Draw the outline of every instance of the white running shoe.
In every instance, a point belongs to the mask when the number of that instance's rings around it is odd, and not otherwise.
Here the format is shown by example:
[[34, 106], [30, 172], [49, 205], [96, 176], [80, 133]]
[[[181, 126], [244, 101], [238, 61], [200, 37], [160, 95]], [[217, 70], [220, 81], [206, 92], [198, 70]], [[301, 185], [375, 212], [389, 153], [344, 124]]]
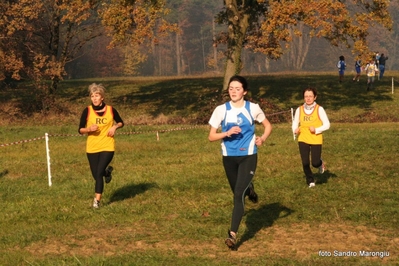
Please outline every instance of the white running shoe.
[[319, 168], [319, 174], [323, 174], [324, 173], [326, 168], [324, 163], [323, 160], [321, 160], [322, 162], [321, 166]]
[[313, 182], [309, 184], [309, 188], [315, 187], [315, 183]]
[[96, 209], [100, 207], [100, 201], [96, 200], [96, 198], [94, 198], [93, 203], [93, 208], [97, 208]]

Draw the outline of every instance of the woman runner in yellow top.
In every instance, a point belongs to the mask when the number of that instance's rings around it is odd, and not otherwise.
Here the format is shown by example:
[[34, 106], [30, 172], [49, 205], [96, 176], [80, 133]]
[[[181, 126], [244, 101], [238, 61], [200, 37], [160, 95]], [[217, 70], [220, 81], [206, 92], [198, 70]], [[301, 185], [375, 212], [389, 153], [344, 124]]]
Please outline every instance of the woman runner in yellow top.
[[322, 133], [330, 128], [330, 123], [324, 108], [318, 105], [315, 101], [317, 97], [317, 91], [313, 88], [307, 88], [303, 90], [303, 95], [305, 103], [296, 109], [295, 115], [292, 126], [293, 133], [298, 137], [298, 144], [304, 173], [305, 173], [307, 185], [310, 187], [315, 187], [315, 182], [310, 165], [310, 154], [311, 156], [311, 162], [313, 167], [318, 168], [321, 175], [325, 170], [325, 165], [321, 158], [323, 139]]
[[113, 169], [109, 164], [112, 160], [114, 155], [115, 147], [114, 137], [116, 129], [123, 127], [124, 123], [116, 109], [104, 103], [105, 88], [100, 84], [93, 83], [89, 87], [89, 92], [92, 104], [83, 110], [80, 120], [79, 131], [80, 134], [88, 134], [86, 146], [86, 152], [92, 174], [95, 181], [95, 196], [93, 202], [93, 208], [99, 208], [104, 186], [104, 177], [107, 184], [113, 179], [111, 174]]

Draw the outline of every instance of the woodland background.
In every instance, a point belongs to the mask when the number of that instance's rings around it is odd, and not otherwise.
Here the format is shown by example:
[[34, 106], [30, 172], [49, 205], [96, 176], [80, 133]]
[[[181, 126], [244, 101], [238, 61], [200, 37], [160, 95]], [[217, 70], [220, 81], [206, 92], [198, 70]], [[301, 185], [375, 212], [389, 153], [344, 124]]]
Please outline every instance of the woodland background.
[[[88, 44], [81, 52], [81, 57], [67, 65], [68, 78], [76, 78], [143, 75], [144, 76], [196, 75], [209, 74], [223, 74], [225, 61], [224, 50], [226, 49], [225, 45], [214, 45], [214, 37], [225, 29], [225, 25], [219, 25], [215, 23], [215, 16], [223, 6], [223, 1], [205, 0], [192, 0], [188, 1], [172, 0], [167, 2], [167, 6], [173, 11], [165, 19], [178, 24], [179, 31], [159, 39], [158, 43], [154, 44], [151, 51], [144, 47], [139, 50], [147, 56], [146, 62], [141, 62], [140, 58], [135, 58], [135, 47], [118, 47], [114, 49], [105, 49], [110, 40], [105, 35]], [[333, 46], [326, 40], [322, 38], [310, 38], [306, 33], [310, 30], [304, 26], [299, 25], [298, 27], [304, 34], [300, 37], [294, 35], [292, 44], [278, 60], [271, 60], [261, 53], [255, 53], [248, 49], [244, 49], [242, 55], [243, 67], [242, 74], [253, 73], [257, 74], [286, 71], [336, 71], [336, 64], [340, 55], [344, 55], [346, 59], [348, 70], [354, 70], [354, 64], [355, 58], [350, 49], [340, 46]], [[389, 31], [380, 25], [375, 25], [370, 31], [369, 41], [371, 50], [380, 52], [389, 57], [386, 67], [387, 70], [399, 70], [399, 61], [395, 60], [399, 51], [399, 1], [391, 1], [389, 10], [393, 21], [393, 30]]]
[[[2, 32], [0, 36], [0, 74], [3, 87], [16, 77], [36, 81], [51, 80], [56, 85], [60, 79], [73, 79], [99, 77], [166, 76], [204, 75], [202, 74], [223, 75], [226, 61], [226, 43], [217, 40], [226, 29], [226, 25], [217, 23], [216, 19], [227, 2], [241, 2], [247, 5], [261, 5], [262, 1], [225, 1], [203, 0], [169, 0], [164, 2], [157, 0], [126, 0], [124, 6], [121, 1], [71, 0], [58, 1], [52, 0], [39, 1], [23, 0], [3, 0], [0, 4], [0, 28]], [[242, 63], [242, 73], [265, 73], [287, 71], [336, 71], [336, 63], [340, 55], [345, 55], [349, 71], [353, 70], [354, 56], [351, 49], [339, 43], [334, 46], [324, 38], [310, 38], [309, 29], [303, 22], [288, 26], [292, 40], [289, 46], [283, 47], [282, 56], [277, 59], [271, 59], [264, 54], [254, 52], [245, 45], [241, 55]], [[378, 51], [388, 56], [386, 70], [398, 70], [399, 65], [397, 61], [399, 24], [399, 1], [382, 1], [375, 1], [344, 1], [349, 11], [359, 5], [363, 5], [364, 12], [370, 12], [389, 4], [388, 10], [393, 23], [391, 32], [376, 20], [367, 37], [371, 51]], [[329, 8], [340, 5], [342, 1], [323, 0]], [[19, 72], [23, 63], [30, 71]], [[380, 18], [387, 17], [385, 13], [379, 13]], [[44, 85], [35, 84], [36, 89]], [[157, 32], [152, 30], [158, 28]]]

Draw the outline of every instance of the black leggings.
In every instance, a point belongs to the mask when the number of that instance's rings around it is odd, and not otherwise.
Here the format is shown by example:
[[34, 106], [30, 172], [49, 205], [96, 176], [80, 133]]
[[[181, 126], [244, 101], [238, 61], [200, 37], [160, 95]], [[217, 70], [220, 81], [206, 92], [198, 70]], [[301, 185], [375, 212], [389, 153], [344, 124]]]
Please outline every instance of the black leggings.
[[87, 153], [87, 156], [92, 174], [93, 177], [96, 182], [95, 183], [95, 193], [101, 194], [103, 193], [104, 185], [104, 180], [105, 170], [108, 165], [112, 160], [114, 155], [114, 152], [99, 152], [97, 153]]
[[227, 178], [234, 196], [234, 205], [232, 213], [231, 227], [230, 230], [237, 233], [241, 221], [244, 214], [245, 206], [245, 202], [244, 200], [245, 196], [249, 194], [249, 190], [248, 188], [254, 176], [257, 165], [257, 153], [252, 155], [244, 156], [223, 156], [223, 164]]
[[310, 155], [311, 157], [311, 162], [313, 167], [317, 168], [321, 166], [322, 164], [321, 157], [322, 149], [322, 145], [315, 145], [309, 144], [302, 142], [298, 142], [300, 154], [302, 162], [303, 170], [305, 174], [307, 181], [308, 184], [312, 182], [314, 182], [313, 174], [310, 165]]

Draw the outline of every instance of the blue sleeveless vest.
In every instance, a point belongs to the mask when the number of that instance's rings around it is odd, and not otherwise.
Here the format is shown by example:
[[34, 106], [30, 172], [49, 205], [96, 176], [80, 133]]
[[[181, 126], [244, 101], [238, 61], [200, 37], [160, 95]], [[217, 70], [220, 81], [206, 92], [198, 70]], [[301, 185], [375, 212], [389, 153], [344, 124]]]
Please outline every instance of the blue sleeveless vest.
[[[239, 126], [241, 129], [241, 133], [231, 135], [231, 137], [225, 137], [222, 142], [222, 152], [223, 156], [240, 156], [251, 155], [257, 153], [257, 147], [255, 144], [255, 123], [250, 111], [250, 102], [245, 100], [245, 108], [249, 114], [250, 120], [248, 120], [248, 117], [241, 113], [235, 116], [227, 113], [232, 110], [230, 102], [226, 102], [226, 112], [225, 117], [222, 122], [222, 133], [227, 131], [234, 126]], [[228, 120], [226, 118], [229, 116]]]

